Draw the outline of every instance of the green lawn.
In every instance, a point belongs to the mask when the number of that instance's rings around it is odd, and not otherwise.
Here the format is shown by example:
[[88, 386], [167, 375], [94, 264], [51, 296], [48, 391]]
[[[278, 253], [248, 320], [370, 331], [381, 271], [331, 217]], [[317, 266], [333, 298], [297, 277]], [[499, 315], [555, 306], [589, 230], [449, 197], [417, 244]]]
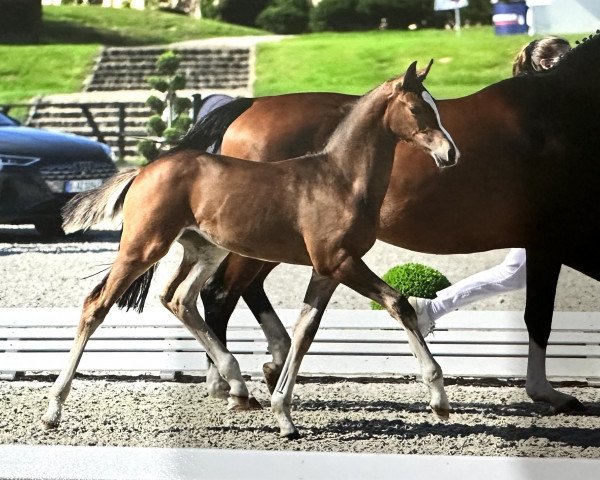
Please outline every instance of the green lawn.
[[[365, 92], [386, 79], [400, 73], [415, 59], [423, 68], [431, 57], [436, 61], [426, 85], [436, 97], [455, 97], [470, 93], [510, 75], [512, 59], [521, 46], [532, 40], [526, 36], [495, 36], [492, 27], [478, 27], [464, 30], [459, 37], [452, 31], [437, 30], [310, 34], [261, 45], [258, 52], [255, 95], [264, 95], [308, 91], [334, 91], [359, 94]], [[189, 17], [161, 12], [74, 6], [44, 7], [44, 31], [41, 45], [22, 46], [0, 45], [0, 104], [23, 101], [41, 94], [78, 92], [102, 45], [126, 45], [163, 44], [177, 41], [218, 36], [265, 34], [261, 31], [208, 20], [197, 21]], [[569, 35], [571, 41], [584, 35]]]
[[39, 95], [54, 93], [67, 93], [80, 91], [84, 80], [89, 72], [102, 45], [135, 45], [164, 44], [178, 41], [219, 36], [234, 36], [264, 34], [263, 31], [206, 20], [198, 21], [189, 17], [151, 10], [143, 11], [94, 7], [63, 6], [59, 7], [44, 7], [43, 12], [44, 29], [40, 45], [0, 45], [0, 104], [22, 102]]
[[[436, 60], [426, 83], [432, 94], [440, 98], [466, 95], [511, 75], [512, 60], [523, 45], [532, 40], [527, 35], [509, 36], [496, 36], [492, 27], [479, 27], [463, 30], [459, 37], [453, 31], [435, 30], [407, 31], [379, 31], [355, 33], [313, 34], [293, 38], [274, 44], [262, 44], [259, 49], [255, 95], [268, 95], [289, 92], [316, 91], [332, 91], [357, 94], [363, 93], [385, 80], [402, 72], [412, 61], [417, 60], [422, 68], [432, 58]], [[569, 35], [570, 40], [579, 39], [581, 35]]]

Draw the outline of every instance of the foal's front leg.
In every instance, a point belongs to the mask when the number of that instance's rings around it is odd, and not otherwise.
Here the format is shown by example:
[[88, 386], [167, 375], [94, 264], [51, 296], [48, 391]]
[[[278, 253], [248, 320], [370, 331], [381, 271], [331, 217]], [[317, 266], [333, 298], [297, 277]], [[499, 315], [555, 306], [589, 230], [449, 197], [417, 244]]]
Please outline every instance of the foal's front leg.
[[302, 359], [311, 345], [317, 331], [325, 309], [339, 282], [317, 274], [314, 270], [305, 296], [303, 308], [294, 328], [291, 345], [287, 358], [272, 396], [271, 403], [272, 409], [280, 428], [280, 435], [289, 439], [298, 438], [299, 434], [291, 418], [291, 407], [293, 390]]
[[421, 369], [422, 381], [428, 387], [430, 394], [430, 406], [435, 415], [446, 420], [449, 416], [450, 407], [445, 391], [442, 370], [431, 354], [424, 339], [418, 328], [416, 314], [405, 297], [388, 285], [373, 272], [368, 267], [360, 258], [347, 257], [333, 274], [334, 278], [361, 294], [375, 301], [386, 308], [392, 317], [402, 324], [406, 332], [411, 349], [418, 361]]

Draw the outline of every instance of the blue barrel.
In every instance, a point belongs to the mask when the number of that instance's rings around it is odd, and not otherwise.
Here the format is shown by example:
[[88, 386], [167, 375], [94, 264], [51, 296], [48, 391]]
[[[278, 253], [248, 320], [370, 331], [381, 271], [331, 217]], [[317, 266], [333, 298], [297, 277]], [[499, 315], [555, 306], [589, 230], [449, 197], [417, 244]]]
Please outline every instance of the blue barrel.
[[528, 32], [528, 26], [526, 22], [527, 6], [525, 1], [519, 1], [517, 2], [499, 2], [493, 5], [493, 21], [495, 28], [495, 33], [499, 35], [523, 34]]

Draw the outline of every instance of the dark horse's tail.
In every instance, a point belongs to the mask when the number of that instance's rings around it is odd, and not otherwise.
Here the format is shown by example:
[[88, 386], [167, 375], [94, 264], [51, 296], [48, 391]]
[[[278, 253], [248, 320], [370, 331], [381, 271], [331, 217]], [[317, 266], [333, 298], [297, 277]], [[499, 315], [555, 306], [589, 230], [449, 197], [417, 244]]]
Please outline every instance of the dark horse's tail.
[[210, 111], [195, 124], [180, 141], [179, 143], [169, 150], [166, 154], [188, 149], [203, 150], [209, 150], [212, 152], [218, 153], [224, 134], [231, 124], [235, 120], [251, 106], [254, 100], [250, 98], [237, 98]]

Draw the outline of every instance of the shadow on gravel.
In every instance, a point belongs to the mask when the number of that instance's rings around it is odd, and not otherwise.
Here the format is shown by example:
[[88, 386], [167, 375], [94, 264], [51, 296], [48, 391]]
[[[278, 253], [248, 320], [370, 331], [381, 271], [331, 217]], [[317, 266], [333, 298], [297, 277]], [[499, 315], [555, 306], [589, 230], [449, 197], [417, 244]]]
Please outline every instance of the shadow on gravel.
[[[386, 437], [393, 436], [406, 440], [431, 438], [432, 436], [450, 439], [464, 438], [471, 435], [494, 436], [509, 442], [529, 441], [537, 439], [567, 446], [580, 447], [600, 447], [600, 431], [593, 428], [566, 427], [558, 425], [554, 427], [541, 427], [537, 426], [523, 427], [513, 425], [497, 426], [484, 424], [472, 425], [453, 423], [405, 423], [401, 420], [350, 420], [333, 422], [323, 427], [319, 427], [297, 424], [303, 436], [297, 441], [311, 441], [311, 437], [316, 440], [333, 436], [340, 442], [373, 440], [379, 437]], [[250, 426], [229, 425], [225, 426], [207, 427], [208, 431], [228, 433], [278, 434], [278, 430], [271, 426], [256, 427]]]
[[[97, 243], [118, 243], [120, 238], [120, 231], [108, 230], [90, 230], [84, 233], [79, 232], [62, 237], [45, 237], [41, 235], [33, 228], [2, 228], [0, 225], [0, 244], [10, 244], [7, 246], [0, 246], [0, 256], [4, 256], [31, 252], [37, 250], [52, 253], [69, 253], [73, 250], [66, 245]], [[95, 248], [94, 251], [98, 252], [107, 251], [113, 251], [115, 248]]]
[[[428, 405], [423, 402], [411, 403], [384, 401], [321, 400], [309, 400], [305, 401], [299, 400], [298, 408], [305, 411], [325, 411], [354, 412], [358, 411], [373, 412], [381, 411], [415, 413], [430, 413]], [[451, 414], [482, 415], [492, 418], [503, 417], [529, 417], [554, 416], [549, 406], [544, 404], [529, 402], [524, 402], [505, 404], [481, 403], [468, 402], [470, 403], [453, 403]], [[567, 415], [574, 416], [587, 416], [600, 417], [600, 403], [585, 403], [586, 411]]]
[[433, 436], [449, 438], [465, 437], [471, 435], [481, 435], [494, 436], [510, 442], [515, 442], [536, 439], [542, 439], [563, 445], [582, 447], [600, 447], [600, 431], [594, 428], [556, 426], [556, 427], [537, 426], [521, 427], [513, 425], [501, 426], [496, 426], [484, 424], [470, 425], [451, 423], [432, 423], [426, 422], [415, 424], [408, 424], [398, 420], [382, 420], [358, 421], [351, 420], [333, 424], [321, 428], [305, 428], [313, 435], [328, 435], [335, 434], [342, 441], [368, 440], [381, 435], [390, 436], [397, 436], [403, 439], [427, 438]]

